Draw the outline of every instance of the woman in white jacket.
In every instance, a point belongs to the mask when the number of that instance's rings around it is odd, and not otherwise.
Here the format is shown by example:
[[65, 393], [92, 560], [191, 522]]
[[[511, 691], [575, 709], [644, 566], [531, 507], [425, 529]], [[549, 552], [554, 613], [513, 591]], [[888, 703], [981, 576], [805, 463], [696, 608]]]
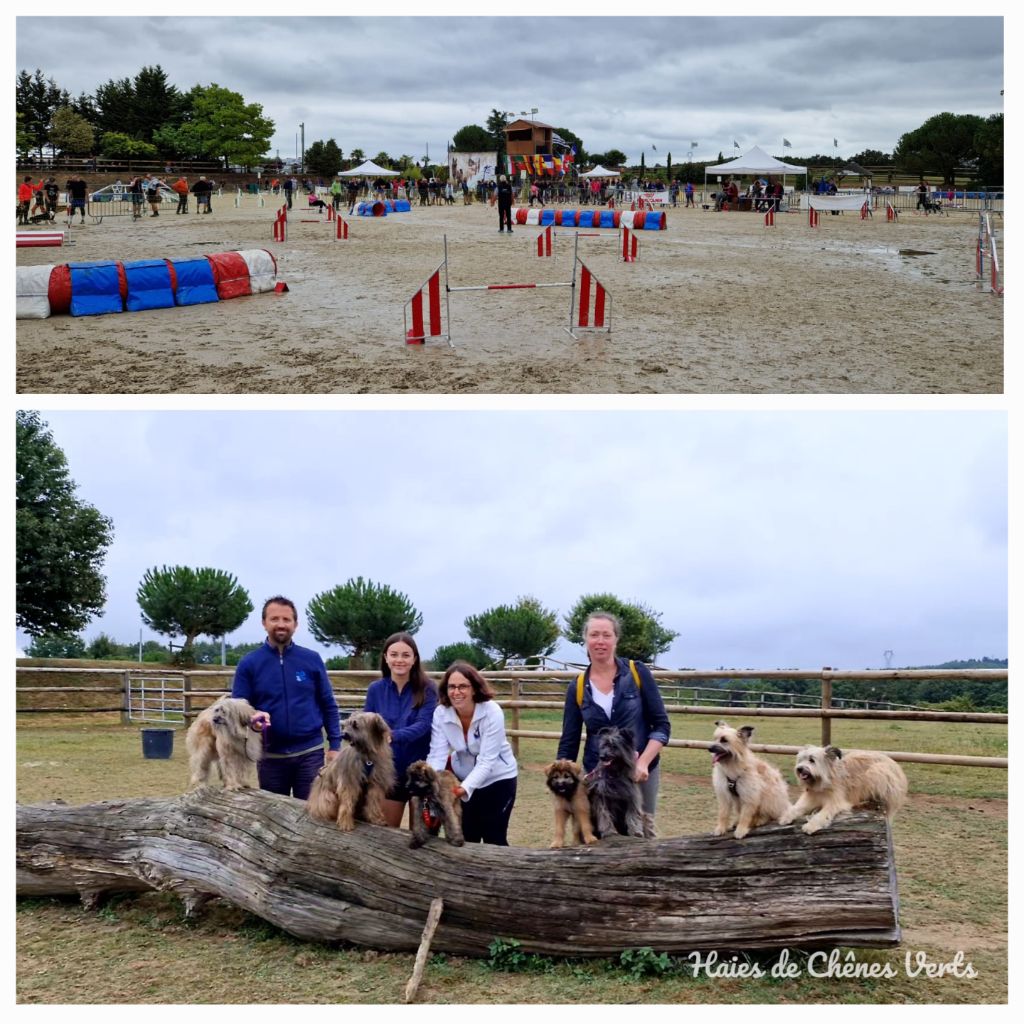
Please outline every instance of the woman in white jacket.
[[474, 667], [458, 660], [448, 668], [439, 687], [438, 704], [433, 715], [428, 763], [437, 771], [449, 766], [461, 783], [454, 791], [463, 801], [463, 833], [467, 843], [485, 843], [508, 846], [507, 830], [516, 794], [518, 767], [506, 735], [503, 713], [486, 681]]

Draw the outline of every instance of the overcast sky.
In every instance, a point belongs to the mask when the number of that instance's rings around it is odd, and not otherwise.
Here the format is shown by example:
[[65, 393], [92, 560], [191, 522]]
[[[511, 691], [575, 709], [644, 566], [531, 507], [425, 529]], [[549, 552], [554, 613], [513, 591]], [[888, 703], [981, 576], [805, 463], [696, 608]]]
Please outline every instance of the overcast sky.
[[[934, 10], [925, 17], [633, 17], [607, 18], [573, 17], [352, 18], [323, 16], [279, 18], [156, 16], [17, 18], [17, 69], [41, 70], [76, 97], [111, 79], [132, 78], [142, 66], [160, 64], [179, 89], [216, 82], [260, 104], [277, 126], [270, 150], [292, 158], [302, 122], [306, 145], [333, 137], [346, 155], [355, 147], [374, 155], [442, 158], [453, 134], [465, 124], [485, 125], [492, 108], [519, 113], [537, 108], [536, 119], [574, 131], [591, 153], [618, 147], [635, 163], [645, 151], [647, 164], [684, 161], [693, 141], [695, 160], [731, 158], [757, 144], [774, 156], [832, 154], [848, 158], [868, 148], [891, 152], [901, 136], [941, 111], [985, 116], [1002, 111], [1003, 23], [1000, 17], [937, 17]], [[543, 10], [594, 10], [594, 6], [560, 3]], [[640, 6], [644, 14], [676, 6], [657, 1]], [[305, 15], [321, 7], [309, 3], [295, 7]]]
[[[530, 593], [562, 617], [583, 593], [608, 592], [652, 606], [680, 636], [661, 662], [665, 667], [881, 667], [890, 648], [897, 666], [1007, 654], [1007, 455], [1005, 414], [977, 412], [424, 412], [126, 412], [43, 412], [83, 497], [114, 520], [114, 541], [107, 558], [109, 609], [84, 632], [88, 640], [102, 630], [122, 642], [138, 641], [140, 621], [135, 592], [145, 569], [159, 565], [210, 566], [235, 573], [258, 609], [230, 641], [262, 640], [258, 610], [265, 598], [282, 591], [303, 610], [312, 596], [359, 575], [404, 591], [424, 616], [419, 645], [427, 658], [439, 644], [465, 639], [464, 617]], [[296, 641], [317, 647], [302, 624]], [[565, 644], [562, 653], [578, 660], [582, 649]]]

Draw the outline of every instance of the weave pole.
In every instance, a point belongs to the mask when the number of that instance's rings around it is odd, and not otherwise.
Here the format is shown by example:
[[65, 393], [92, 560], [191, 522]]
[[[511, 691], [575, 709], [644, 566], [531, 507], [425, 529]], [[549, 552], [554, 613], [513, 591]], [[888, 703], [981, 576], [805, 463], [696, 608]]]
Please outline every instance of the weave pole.
[[622, 227], [622, 238], [621, 261], [628, 263], [635, 262], [638, 258], [638, 242], [636, 234], [626, 227]]
[[548, 225], [537, 238], [537, 257], [551, 257], [553, 249], [552, 245], [553, 231], [552, 226]]

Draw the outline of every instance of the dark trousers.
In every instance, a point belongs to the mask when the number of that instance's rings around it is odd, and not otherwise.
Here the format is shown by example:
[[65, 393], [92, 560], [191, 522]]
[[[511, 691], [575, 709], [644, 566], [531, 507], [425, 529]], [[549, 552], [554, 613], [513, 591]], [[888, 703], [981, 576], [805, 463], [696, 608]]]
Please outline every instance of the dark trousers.
[[178, 205], [176, 211], [177, 214], [187, 213], [188, 197], [187, 193], [182, 194], [178, 193]]
[[292, 208], [293, 190], [289, 189], [286, 190], [287, 208], [290, 209]]
[[506, 227], [510, 230], [512, 229], [511, 212], [511, 204], [507, 205], [500, 201], [498, 202], [499, 220], [499, 228], [500, 230]]
[[517, 778], [498, 781], [474, 791], [472, 797], [463, 804], [462, 824], [465, 841], [469, 843], [483, 843], [508, 847], [507, 831], [516, 795]]
[[260, 788], [278, 794], [291, 795], [300, 800], [307, 800], [312, 784], [324, 764], [324, 750], [315, 750], [295, 757], [273, 758], [266, 758], [259, 763], [258, 770]]

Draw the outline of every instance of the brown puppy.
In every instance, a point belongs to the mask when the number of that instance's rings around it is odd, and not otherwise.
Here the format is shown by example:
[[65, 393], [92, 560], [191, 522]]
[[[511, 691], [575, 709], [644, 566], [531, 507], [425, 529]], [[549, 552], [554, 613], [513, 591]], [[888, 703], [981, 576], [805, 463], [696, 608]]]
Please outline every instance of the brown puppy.
[[461, 823], [462, 813], [462, 802], [452, 792], [460, 782], [452, 772], [445, 770], [438, 772], [425, 761], [421, 760], [411, 764], [407, 770], [406, 787], [410, 794], [412, 838], [409, 846], [415, 849], [425, 844], [428, 838], [438, 835], [443, 824], [447, 842], [456, 846], [464, 845]]
[[581, 768], [574, 762], [562, 759], [545, 766], [546, 784], [552, 794], [554, 809], [554, 837], [550, 849], [563, 848], [566, 823], [571, 817], [576, 844], [584, 843], [588, 845], [599, 842], [592, 829], [589, 799], [583, 781]]
[[315, 819], [335, 822], [341, 831], [352, 831], [357, 819], [380, 825], [388, 824], [383, 809], [383, 801], [396, 782], [390, 743], [390, 730], [383, 718], [372, 711], [351, 714], [342, 724], [343, 744], [338, 756], [326, 764], [313, 784], [307, 803], [308, 814]]
[[718, 804], [718, 817], [714, 835], [722, 835], [735, 824], [735, 838], [743, 839], [752, 828], [778, 821], [789, 809], [789, 798], [786, 785], [778, 769], [757, 757], [749, 748], [749, 740], [754, 728], [746, 725], [737, 730], [720, 720], [715, 723], [714, 741], [709, 750], [713, 757], [712, 781]]
[[906, 776], [898, 764], [886, 755], [868, 750], [841, 750], [835, 746], [821, 747], [802, 747], [797, 756], [795, 771], [803, 792], [796, 802], [779, 821], [787, 825], [797, 818], [812, 814], [802, 828], [805, 833], [812, 834], [829, 825], [837, 815], [858, 806], [877, 806], [890, 821], [906, 800], [908, 789]]
[[222, 697], [200, 713], [187, 731], [185, 742], [189, 757], [190, 780], [189, 791], [208, 784], [212, 767], [217, 763], [226, 790], [254, 788], [256, 763], [262, 758], [262, 733], [250, 728], [250, 721], [256, 710], [244, 699]]

